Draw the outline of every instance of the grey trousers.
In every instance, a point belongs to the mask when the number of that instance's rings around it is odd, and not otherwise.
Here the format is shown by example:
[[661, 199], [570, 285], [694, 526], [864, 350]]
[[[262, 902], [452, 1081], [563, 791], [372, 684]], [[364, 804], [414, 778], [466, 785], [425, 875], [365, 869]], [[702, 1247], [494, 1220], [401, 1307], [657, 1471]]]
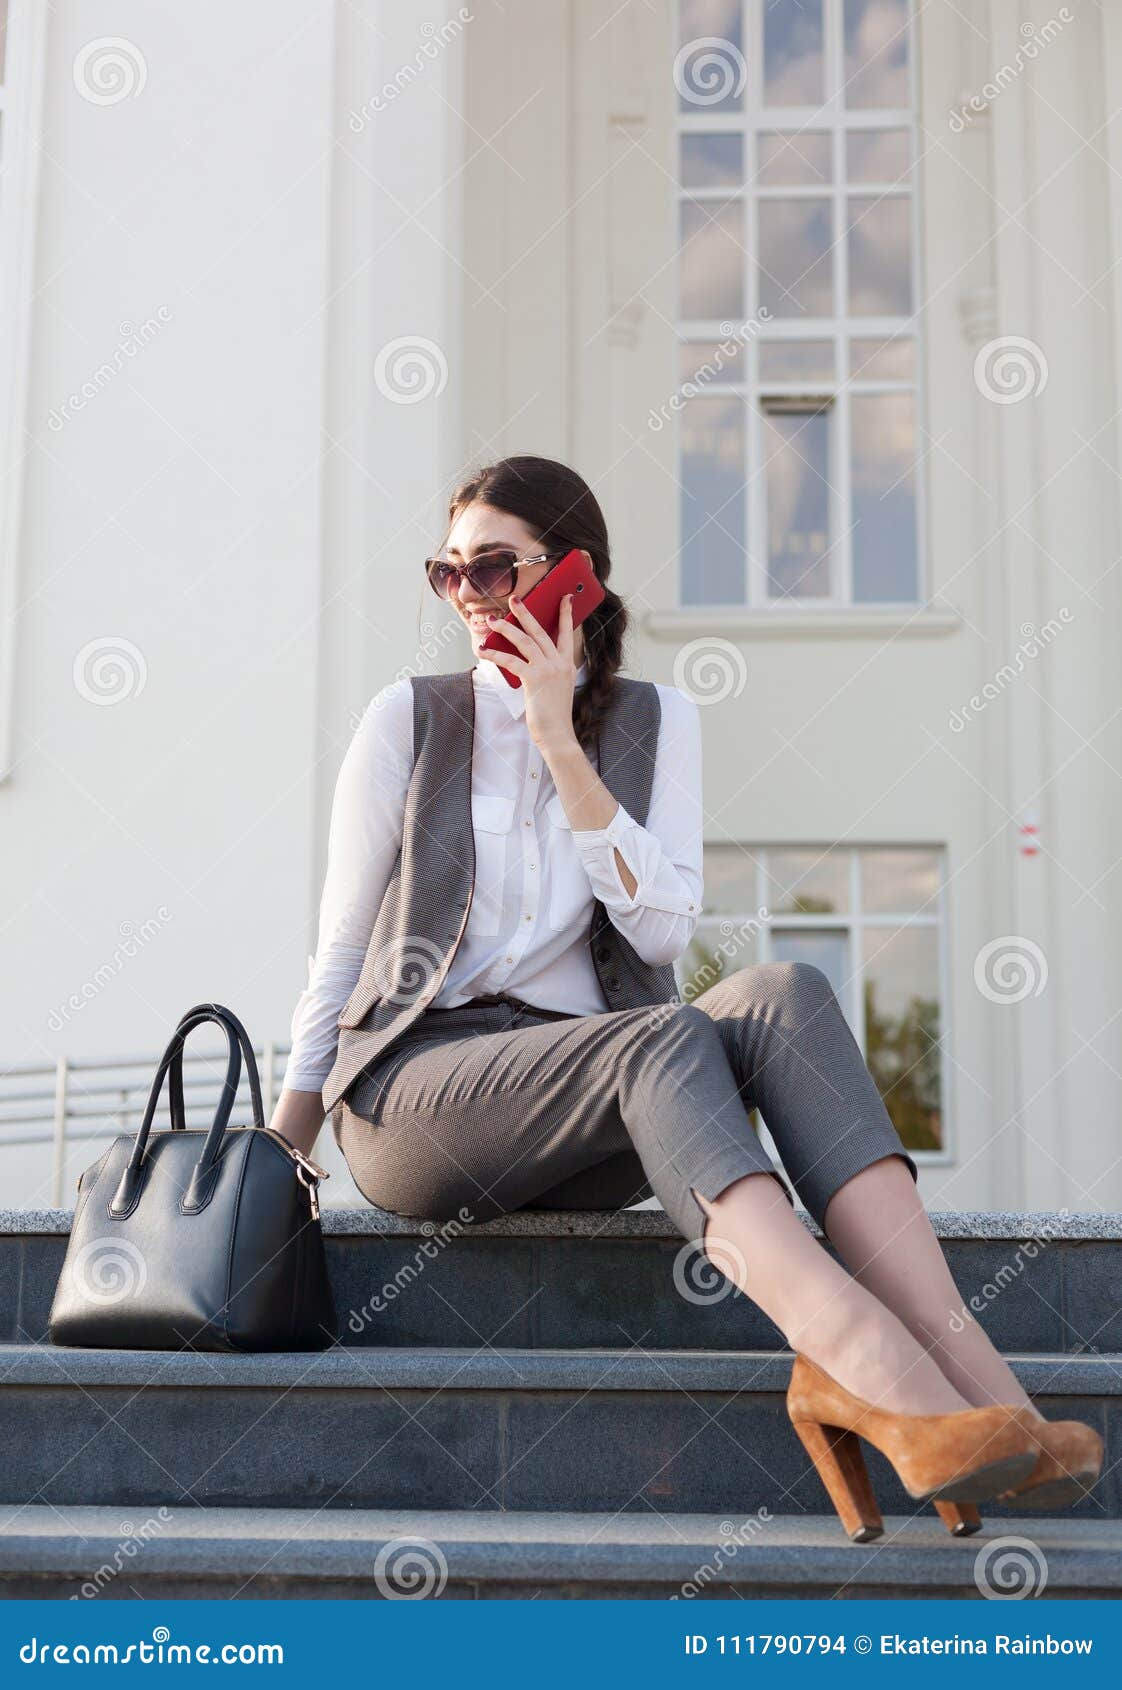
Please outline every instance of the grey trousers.
[[390, 1050], [359, 1078], [334, 1113], [334, 1132], [357, 1186], [371, 1202], [391, 1212], [440, 1221], [467, 1215], [473, 1223], [523, 1208], [614, 1210], [655, 1195], [684, 1238], [700, 1242], [706, 1220], [694, 1193], [712, 1199], [745, 1174], [767, 1171], [791, 1197], [749, 1121], [748, 1110], [758, 1105], [800, 1201], [820, 1225], [833, 1194], [860, 1169], [889, 1155], [901, 1155], [915, 1180], [919, 1171], [896, 1132], [825, 975], [808, 964], [776, 962], [737, 970], [690, 1002], [574, 1016], [491, 999], [424, 1012]]

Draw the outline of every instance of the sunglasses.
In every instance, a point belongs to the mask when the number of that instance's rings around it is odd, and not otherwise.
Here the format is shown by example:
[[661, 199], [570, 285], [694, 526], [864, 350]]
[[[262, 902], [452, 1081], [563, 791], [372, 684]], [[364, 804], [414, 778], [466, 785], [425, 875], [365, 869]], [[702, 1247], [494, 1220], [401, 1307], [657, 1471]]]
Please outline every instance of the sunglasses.
[[555, 564], [568, 554], [564, 551], [544, 552], [531, 557], [519, 558], [514, 550], [494, 549], [476, 556], [469, 565], [456, 565], [446, 558], [430, 558], [425, 560], [426, 573], [430, 585], [439, 597], [446, 599], [459, 589], [460, 577], [465, 577], [477, 594], [484, 598], [502, 598], [514, 590], [516, 570], [531, 564], [546, 562]]

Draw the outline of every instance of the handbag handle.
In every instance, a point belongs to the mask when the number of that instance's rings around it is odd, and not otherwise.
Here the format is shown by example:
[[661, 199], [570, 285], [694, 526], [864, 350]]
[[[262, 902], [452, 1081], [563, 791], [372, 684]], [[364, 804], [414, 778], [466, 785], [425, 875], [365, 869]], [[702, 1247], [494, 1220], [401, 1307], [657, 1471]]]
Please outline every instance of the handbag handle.
[[236, 1098], [241, 1072], [242, 1043], [248, 1047], [255, 1125], [261, 1124], [263, 1117], [256, 1063], [246, 1032], [232, 1012], [215, 1003], [196, 1006], [183, 1017], [162, 1056], [155, 1075], [140, 1128], [116, 1193], [107, 1208], [111, 1218], [124, 1219], [136, 1205], [141, 1191], [147, 1144], [164, 1078], [179, 1057], [180, 1088], [178, 1106], [182, 1117], [181, 1061], [184, 1042], [190, 1031], [207, 1021], [217, 1022], [226, 1037], [228, 1050], [227, 1069], [217, 1110], [179, 1206], [183, 1213], [199, 1212], [211, 1198], [224, 1133]]
[[172, 1041], [179, 1040], [170, 1065], [168, 1088], [172, 1130], [186, 1130], [183, 1082], [183, 1048], [187, 1034], [207, 1021], [226, 1022], [236, 1035], [244, 1058], [250, 1091], [254, 1127], [263, 1128], [265, 1124], [259, 1072], [254, 1050], [246, 1030], [233, 1011], [218, 1003], [208, 1003], [195, 1006], [182, 1017]]

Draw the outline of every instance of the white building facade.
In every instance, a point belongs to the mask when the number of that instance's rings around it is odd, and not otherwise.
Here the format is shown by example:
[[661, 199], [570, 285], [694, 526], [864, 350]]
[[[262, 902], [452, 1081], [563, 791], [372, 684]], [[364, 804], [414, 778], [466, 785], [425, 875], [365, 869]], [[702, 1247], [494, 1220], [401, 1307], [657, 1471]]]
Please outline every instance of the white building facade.
[[610, 523], [614, 583], [634, 616], [627, 671], [692, 691], [705, 721], [706, 914], [680, 975], [687, 993], [723, 967], [802, 957], [828, 972], [936, 1208], [1104, 1210], [1121, 1206], [1122, 688], [1119, 683], [1122, 171], [1122, 7], [1075, 4], [1032, 17], [1022, 0], [962, 9], [940, 0], [719, 0], [474, 4], [440, 13], [368, 1], [191, 8], [8, 0], [2, 146], [2, 674], [4, 913], [3, 1162], [12, 1199], [39, 1205], [52, 1197], [53, 1065], [72, 1058], [66, 1177], [90, 1160], [90, 1127], [113, 1103], [82, 1063], [159, 1051], [184, 1008], [217, 997], [281, 1052], [313, 948], [334, 777], [354, 723], [371, 694], [400, 672], [466, 667], [471, 652], [420, 578], [461, 472], [512, 451], [563, 458], [594, 485]]

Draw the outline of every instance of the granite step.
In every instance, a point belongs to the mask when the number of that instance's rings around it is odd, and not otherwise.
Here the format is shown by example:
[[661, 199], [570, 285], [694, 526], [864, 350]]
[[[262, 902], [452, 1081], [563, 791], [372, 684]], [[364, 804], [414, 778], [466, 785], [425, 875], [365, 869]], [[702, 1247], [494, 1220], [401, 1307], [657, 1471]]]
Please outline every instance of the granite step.
[[340, 1510], [182, 1507], [142, 1516], [116, 1507], [38, 1505], [0, 1514], [0, 1598], [377, 1599], [403, 1595], [469, 1599], [597, 1598], [698, 1600], [740, 1598], [981, 1598], [987, 1593], [1109, 1599], [1122, 1594], [1122, 1522], [1024, 1516], [1013, 1541], [997, 1522], [967, 1539], [951, 1539], [934, 1519], [886, 1516], [884, 1538], [862, 1547], [846, 1541], [835, 1518], [822, 1515], [782, 1516], [584, 1512], [500, 1514], [405, 1510]]
[[[478, 1344], [469, 1349], [341, 1349], [313, 1354], [243, 1355], [68, 1349], [25, 1344], [0, 1348], [0, 1502], [12, 1504], [169, 1505], [539, 1511], [650, 1511], [663, 1513], [818, 1514], [825, 1494], [787, 1420], [784, 1397], [791, 1365], [790, 1352], [500, 1349]], [[1013, 1370], [1049, 1418], [1084, 1418], [1108, 1444], [1103, 1476], [1093, 1494], [1064, 1516], [1091, 1521], [1122, 1518], [1122, 1355], [1069, 1357], [1057, 1353], [1012, 1355]], [[917, 1514], [887, 1461], [864, 1446], [882, 1512]], [[1020, 1513], [987, 1503], [986, 1516], [1020, 1522]]]
[[[459, 1221], [437, 1227], [369, 1209], [324, 1211], [325, 1237], [339, 1317], [339, 1342], [348, 1347], [464, 1346], [487, 1342], [522, 1348], [619, 1348], [635, 1342], [659, 1350], [785, 1349], [783, 1336], [750, 1300], [698, 1262], [661, 1210], [630, 1210], [607, 1214], [525, 1212], [466, 1229]], [[932, 1216], [966, 1306], [1002, 1351], [1078, 1354], [1122, 1351], [1122, 1215], [937, 1213]], [[69, 1210], [0, 1212], [0, 1342], [42, 1340], [71, 1225]]]

